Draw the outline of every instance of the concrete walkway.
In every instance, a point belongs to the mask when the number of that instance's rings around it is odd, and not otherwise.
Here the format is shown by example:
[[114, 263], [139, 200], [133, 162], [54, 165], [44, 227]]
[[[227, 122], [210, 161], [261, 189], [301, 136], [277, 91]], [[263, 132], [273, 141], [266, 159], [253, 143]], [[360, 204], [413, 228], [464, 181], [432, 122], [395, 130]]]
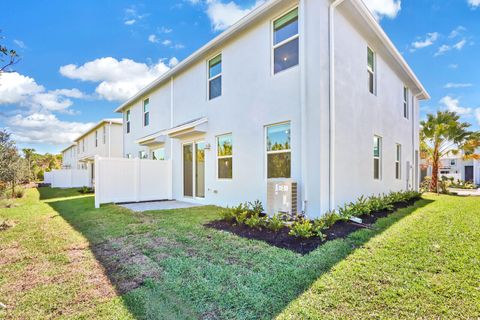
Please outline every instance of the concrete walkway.
[[463, 189], [449, 188], [449, 191], [457, 193], [458, 195], [467, 196], [480, 196], [480, 189]]
[[155, 201], [153, 202], [131, 203], [125, 204], [121, 204], [122, 207], [129, 209], [136, 212], [140, 212], [156, 210], [165, 210], [180, 209], [203, 206], [199, 204], [196, 204], [179, 201]]

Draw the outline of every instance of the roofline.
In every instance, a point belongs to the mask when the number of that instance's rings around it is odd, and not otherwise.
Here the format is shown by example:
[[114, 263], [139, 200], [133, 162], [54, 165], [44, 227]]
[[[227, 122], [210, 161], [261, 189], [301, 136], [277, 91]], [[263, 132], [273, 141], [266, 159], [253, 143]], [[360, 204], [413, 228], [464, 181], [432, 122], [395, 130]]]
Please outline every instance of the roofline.
[[196, 51], [189, 56], [174, 67], [146, 86], [133, 96], [119, 106], [114, 112], [120, 112], [127, 107], [139, 99], [144, 94], [156, 88], [156, 86], [169, 79], [187, 67], [192, 63], [199, 59], [206, 53], [231, 37], [248, 26], [252, 22], [267, 12], [278, 4], [287, 0], [270, 0], [254, 9], [234, 24]]
[[77, 138], [73, 141], [75, 141], [75, 143], [103, 125], [104, 123], [108, 123], [122, 125], [123, 123], [123, 119], [119, 118], [114, 118], [112, 119], [104, 119], [99, 122], [96, 124], [90, 129], [82, 134]]
[[411, 78], [420, 91], [418, 98], [422, 100], [428, 100], [431, 98], [429, 94], [415, 74], [401, 54], [380, 25], [371, 12], [362, 0], [350, 0], [356, 9], [361, 13], [368, 24], [373, 30], [380, 39], [390, 53], [399, 64], [407, 75]]
[[72, 143], [74, 144], [71, 144], [67, 147], [60, 151], [60, 153], [62, 153], [73, 147], [74, 147], [78, 144], [76, 143]]
[[[277, 5], [285, 0], [270, 0], [254, 9], [226, 30], [220, 34], [168, 71], [146, 86], [115, 109], [115, 112], [121, 112], [127, 107], [135, 102], [147, 93], [155, 89], [160, 84], [168, 80], [183, 70], [198, 59], [200, 59], [203, 55], [245, 28], [251, 23]], [[384, 44], [388, 50], [406, 73], [410, 77], [421, 92], [418, 97], [428, 100], [430, 96], [408, 64], [382, 28], [371, 12], [366, 6], [362, 0], [350, 0], [354, 6], [362, 15], [365, 20]]]

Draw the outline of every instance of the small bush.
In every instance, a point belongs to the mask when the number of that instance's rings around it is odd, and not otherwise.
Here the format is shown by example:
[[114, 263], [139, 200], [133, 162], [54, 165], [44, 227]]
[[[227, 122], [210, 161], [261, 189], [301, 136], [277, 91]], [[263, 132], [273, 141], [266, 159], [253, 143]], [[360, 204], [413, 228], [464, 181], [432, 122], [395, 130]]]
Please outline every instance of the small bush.
[[25, 194], [25, 190], [26, 189], [18, 187], [14, 190], [13, 194], [11, 189], [8, 189], [5, 193], [6, 198], [23, 198]]
[[249, 217], [249, 212], [245, 210], [245, 211], [238, 213], [239, 212], [235, 211], [235, 217], [236, 221], [240, 224], [245, 224], [245, 222]]
[[258, 214], [254, 214], [244, 220], [245, 225], [249, 226], [251, 228], [256, 228], [260, 229], [266, 225], [266, 221], [267, 219], [266, 217], [262, 217]]
[[86, 186], [83, 186], [82, 188], [78, 190], [80, 193], [85, 194], [89, 194], [94, 193], [94, 189]]
[[314, 236], [316, 234], [310, 221], [305, 219], [301, 219], [303, 220], [296, 221], [290, 226], [290, 230], [289, 235], [294, 236], [300, 238], [310, 238]]
[[383, 195], [378, 195], [380, 196], [372, 196], [368, 198], [368, 204], [372, 212], [377, 212], [385, 210], [389, 211], [394, 209], [393, 204], [388, 201]]
[[233, 210], [230, 208], [226, 208], [220, 212], [220, 215], [223, 221], [224, 220], [230, 222], [234, 220], [235, 219], [235, 215]]
[[280, 214], [277, 213], [267, 221], [266, 227], [270, 230], [276, 232], [277, 232], [282, 229], [285, 225], [285, 224]]
[[257, 200], [252, 203], [253, 202], [249, 202], [248, 205], [249, 210], [251, 213], [253, 215], [257, 214], [258, 215], [262, 214], [264, 210], [263, 206], [261, 201]]

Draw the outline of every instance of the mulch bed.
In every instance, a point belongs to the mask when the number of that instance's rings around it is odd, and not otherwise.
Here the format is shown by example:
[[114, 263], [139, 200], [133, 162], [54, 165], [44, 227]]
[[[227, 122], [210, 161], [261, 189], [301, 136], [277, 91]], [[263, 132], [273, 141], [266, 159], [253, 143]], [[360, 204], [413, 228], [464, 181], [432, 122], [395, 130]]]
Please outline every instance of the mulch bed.
[[251, 228], [247, 226], [223, 220], [219, 220], [210, 222], [204, 225], [207, 227], [219, 230], [230, 232], [241, 237], [263, 241], [273, 246], [290, 250], [303, 255], [310, 253], [327, 241], [346, 237], [350, 234], [360, 229], [367, 228], [372, 228], [372, 224], [380, 218], [385, 217], [394, 212], [398, 209], [407, 207], [413, 205], [418, 199], [403, 203], [395, 204], [395, 210], [375, 212], [370, 215], [362, 216], [363, 224], [358, 224], [351, 221], [338, 221], [331, 227], [323, 232], [326, 234], [326, 240], [322, 241], [319, 237], [313, 237], [308, 239], [298, 238], [288, 234], [290, 230], [287, 226], [276, 233], [265, 228], [259, 229]]

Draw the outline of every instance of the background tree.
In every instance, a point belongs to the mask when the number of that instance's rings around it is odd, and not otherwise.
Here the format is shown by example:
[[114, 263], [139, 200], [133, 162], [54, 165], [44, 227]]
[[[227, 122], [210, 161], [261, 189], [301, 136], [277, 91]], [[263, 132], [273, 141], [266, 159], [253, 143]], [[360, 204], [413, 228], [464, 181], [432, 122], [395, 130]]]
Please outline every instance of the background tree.
[[25, 159], [21, 158], [16, 147], [14, 142], [10, 139], [10, 134], [3, 129], [0, 133], [0, 182], [3, 186], [10, 187], [12, 192], [12, 197], [16, 196], [15, 195], [15, 188], [19, 182], [23, 182], [28, 171]]
[[30, 180], [35, 180], [35, 178], [33, 170], [33, 158], [34, 160], [35, 149], [29, 148], [24, 148], [23, 150], [22, 148], [23, 155], [27, 163], [28, 167], [28, 176]]
[[[0, 43], [0, 75], [4, 72], [11, 72], [10, 67], [19, 62], [20, 58], [16, 51], [8, 48]], [[0, 36], [0, 40], [4, 40], [4, 37]]]
[[468, 130], [471, 125], [465, 122], [460, 122], [460, 118], [455, 112], [445, 111], [439, 111], [435, 114], [431, 114], [427, 115], [427, 120], [421, 122], [421, 129], [420, 133], [421, 145], [421, 151], [423, 158], [427, 160], [432, 167], [432, 176], [430, 188], [431, 191], [436, 191], [438, 184], [438, 174], [441, 158], [450, 153], [457, 154], [461, 151], [468, 149], [469, 143], [477, 134]]

